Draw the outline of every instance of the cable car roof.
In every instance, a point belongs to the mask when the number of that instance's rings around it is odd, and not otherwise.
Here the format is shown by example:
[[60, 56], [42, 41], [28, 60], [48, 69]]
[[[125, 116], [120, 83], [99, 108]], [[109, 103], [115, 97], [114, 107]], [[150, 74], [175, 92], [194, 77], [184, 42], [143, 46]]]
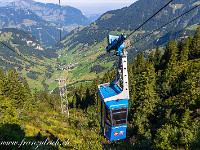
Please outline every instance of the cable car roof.
[[100, 87], [101, 95], [102, 96], [104, 97], [102, 98], [106, 98], [117, 95], [117, 94], [121, 93], [121, 89], [116, 85], [113, 85], [108, 87], [106, 86], [102, 86]]
[[[105, 98], [111, 97], [117, 95], [117, 94], [121, 93], [121, 89], [116, 85], [113, 85], [109, 86], [102, 86], [98, 89], [100, 96], [102, 100], [103, 102]], [[119, 99], [121, 100], [116, 100], [105, 102], [105, 105], [110, 109], [115, 108], [128, 107], [128, 100], [126, 99]]]

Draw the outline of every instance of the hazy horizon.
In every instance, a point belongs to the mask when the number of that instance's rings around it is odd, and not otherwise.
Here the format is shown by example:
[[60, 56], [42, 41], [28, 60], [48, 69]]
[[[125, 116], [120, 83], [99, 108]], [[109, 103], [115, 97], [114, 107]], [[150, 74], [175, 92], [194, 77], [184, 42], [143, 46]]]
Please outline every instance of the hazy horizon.
[[[65, 5], [77, 8], [77, 9], [81, 10], [81, 11], [84, 15], [89, 16], [93, 14], [102, 14], [110, 10], [114, 10], [123, 8], [124, 7], [129, 6], [137, 0], [127, 0], [123, 1], [119, 0], [94, 0], [96, 1], [90, 0], [75, 0], [71, 1], [65, 0], [61, 0], [61, 5]], [[37, 2], [47, 3], [51, 3], [58, 4], [59, 2], [59, 0], [33, 0]], [[14, 1], [15, 0], [0, 0], [0, 2], [2, 2], [6, 3]]]
[[83, 14], [87, 16], [91, 14], [102, 14], [108, 11], [113, 10], [120, 9], [124, 7], [129, 6], [132, 4], [130, 3], [115, 3], [117, 4], [109, 3], [92, 3], [88, 4], [84, 3], [70, 3], [72, 4], [68, 4], [68, 5], [76, 8], [82, 11]]

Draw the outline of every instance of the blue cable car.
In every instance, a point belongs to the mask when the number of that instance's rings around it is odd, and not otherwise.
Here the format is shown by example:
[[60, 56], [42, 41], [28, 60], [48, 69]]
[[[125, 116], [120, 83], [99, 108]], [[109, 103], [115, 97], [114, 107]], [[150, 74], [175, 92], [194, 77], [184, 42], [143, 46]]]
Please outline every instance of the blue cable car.
[[[125, 48], [125, 37], [124, 35], [118, 36], [109, 35], [108, 40], [109, 40], [109, 44], [107, 48], [107, 52], [109, 52], [114, 49], [115, 51], [116, 56], [120, 56], [117, 73], [115, 80], [112, 82], [106, 83], [99, 85], [98, 86], [98, 91], [99, 95], [98, 102], [98, 106], [99, 122], [103, 131], [104, 134], [110, 141], [127, 138], [126, 137], [127, 120], [128, 114], [128, 106], [129, 94], [128, 81], [127, 60], [127, 54], [128, 54], [124, 48]], [[123, 83], [123, 88], [120, 87], [120, 83]]]

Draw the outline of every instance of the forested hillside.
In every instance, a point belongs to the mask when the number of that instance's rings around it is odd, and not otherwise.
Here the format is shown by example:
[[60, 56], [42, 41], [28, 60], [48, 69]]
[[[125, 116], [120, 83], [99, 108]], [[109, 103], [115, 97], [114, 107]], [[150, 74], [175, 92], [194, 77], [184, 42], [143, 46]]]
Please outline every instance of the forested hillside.
[[[17, 73], [15, 70], [9, 70], [5, 76], [4, 71], [0, 70], [0, 136], [0, 149], [3, 150], [8, 149], [15, 150], [13, 149], [31, 150], [35, 149], [44, 150], [71, 149], [84, 149], [101, 148], [101, 142], [102, 138], [100, 135], [100, 131], [98, 127], [95, 113], [94, 108], [88, 108], [88, 111], [84, 111], [76, 109], [70, 109], [70, 118], [66, 118], [61, 112], [59, 95], [50, 95], [46, 92], [43, 91], [39, 92], [35, 89], [34, 93], [32, 95], [29, 86], [25, 78], [22, 84]], [[18, 142], [17, 144], [9, 143], [4, 143], [9, 141], [14, 142]], [[56, 144], [49, 144], [46, 142], [53, 142]], [[21, 142], [27, 142], [28, 144], [24, 143], [20, 145]], [[42, 141], [47, 144], [38, 143]]]
[[[109, 11], [104, 14], [97, 20], [91, 24], [86, 27], [78, 28], [67, 34], [65, 38], [55, 46], [61, 57], [58, 58], [63, 62], [67, 59], [66, 63], [73, 64], [73, 71], [71, 72], [71, 76], [69, 76], [71, 85], [77, 82], [85, 81], [88, 77], [88, 73], [90, 73], [89, 79], [94, 78], [96, 74], [93, 70], [97, 66], [101, 68], [112, 68], [114, 63], [114, 58], [108, 59], [109, 55], [104, 55], [107, 44], [107, 36], [111, 34], [115, 35], [123, 33], [127, 36], [135, 29], [145, 21], [166, 4], [169, 0], [155, 0], [150, 2], [147, 0], [140, 0], [127, 7], [121, 9]], [[179, 40], [182, 33], [185, 33], [185, 36], [189, 36], [189, 35], [194, 33], [199, 24], [200, 17], [200, 12], [198, 8], [185, 15], [143, 39], [144, 40], [140, 40], [142, 38], [158, 28], [159, 28], [173, 19], [187, 11], [196, 6], [200, 3], [198, 0], [190, 0], [184, 1], [178, 0], [173, 2], [159, 13], [139, 30], [129, 37], [131, 45], [128, 50], [129, 52], [129, 61], [132, 63], [137, 54], [144, 51], [144, 56], [147, 57], [150, 49], [155, 49], [158, 44], [161, 46], [162, 50], [166, 45], [169, 39], [175, 39]], [[97, 74], [102, 78], [102, 74], [98, 72]], [[139, 40], [139, 42], [134, 43]]]
[[[31, 94], [25, 78], [22, 84], [15, 70], [10, 70], [6, 73], [0, 70], [0, 125], [1, 141], [21, 141], [25, 138], [25, 141], [54, 141], [58, 140], [60, 145], [39, 145], [36, 149], [131, 149], [199, 149], [200, 145], [200, 125], [200, 44], [200, 26], [194, 35], [187, 38], [182, 35], [181, 41], [168, 41], [164, 54], [161, 54], [159, 46], [153, 51], [149, 55], [147, 59], [144, 58], [144, 52], [138, 54], [133, 64], [128, 64], [130, 97], [129, 104], [129, 114], [127, 135], [126, 139], [114, 142], [110, 142], [104, 137], [97, 120], [96, 106], [97, 100], [97, 84], [112, 81], [115, 73], [108, 70], [101, 82], [99, 78], [94, 79], [91, 85], [77, 87], [75, 90], [68, 94], [69, 99], [71, 99], [70, 117], [61, 114], [60, 103], [59, 97], [55, 95], [49, 95], [43, 91], [39, 92], [35, 89], [34, 94]], [[3, 149], [17, 148], [19, 145], [6, 146], [4, 142]], [[22, 149], [26, 149], [28, 144], [20, 147]], [[33, 145], [28, 147], [34, 149], [38, 145]]]

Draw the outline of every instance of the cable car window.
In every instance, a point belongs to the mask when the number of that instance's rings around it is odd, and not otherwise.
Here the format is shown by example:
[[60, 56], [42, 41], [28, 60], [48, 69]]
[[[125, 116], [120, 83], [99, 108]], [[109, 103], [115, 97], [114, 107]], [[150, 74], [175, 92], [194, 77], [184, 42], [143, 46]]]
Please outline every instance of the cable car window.
[[107, 107], [105, 107], [105, 111], [106, 115], [105, 117], [105, 121], [110, 127], [111, 125], [111, 120], [110, 109]]
[[116, 109], [112, 110], [112, 118], [113, 126], [116, 126], [125, 125], [127, 121], [127, 108], [119, 108], [121, 109]]

